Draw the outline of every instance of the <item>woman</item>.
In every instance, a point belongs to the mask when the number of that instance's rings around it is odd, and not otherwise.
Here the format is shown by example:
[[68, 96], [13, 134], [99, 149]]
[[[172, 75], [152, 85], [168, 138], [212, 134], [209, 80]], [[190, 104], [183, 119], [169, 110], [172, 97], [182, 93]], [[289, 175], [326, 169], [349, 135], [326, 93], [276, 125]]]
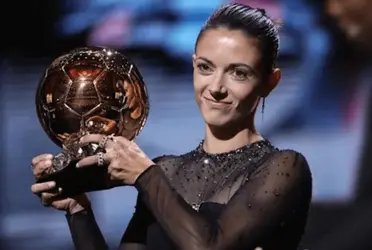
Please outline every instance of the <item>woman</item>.
[[[195, 150], [180, 156], [168, 155], [151, 160], [136, 144], [121, 137], [110, 138], [99, 135], [88, 135], [81, 139], [82, 144], [93, 142], [104, 144], [107, 153], [88, 157], [79, 161], [77, 167], [96, 167], [106, 163], [111, 180], [126, 185], [134, 185], [138, 191], [136, 210], [123, 236], [120, 249], [185, 249], [189, 250], [204, 249], [253, 249], [260, 246], [263, 250], [277, 249], [293, 250], [297, 248], [305, 227], [311, 197], [312, 185], [311, 172], [303, 155], [291, 150], [278, 150], [258, 134], [254, 125], [254, 117], [260, 100], [266, 97], [280, 81], [281, 72], [275, 66], [279, 46], [278, 31], [273, 21], [268, 18], [263, 10], [239, 4], [229, 4], [220, 8], [210, 17], [198, 36], [193, 57], [195, 98], [205, 121], [205, 138]], [[41, 195], [43, 203], [67, 212], [67, 217], [76, 249], [106, 249], [106, 245], [85, 195], [60, 201], [57, 196], [47, 193], [56, 183], [33, 184], [32, 191]], [[34, 172], [36, 176], [51, 164], [52, 155], [40, 155], [33, 160]]]

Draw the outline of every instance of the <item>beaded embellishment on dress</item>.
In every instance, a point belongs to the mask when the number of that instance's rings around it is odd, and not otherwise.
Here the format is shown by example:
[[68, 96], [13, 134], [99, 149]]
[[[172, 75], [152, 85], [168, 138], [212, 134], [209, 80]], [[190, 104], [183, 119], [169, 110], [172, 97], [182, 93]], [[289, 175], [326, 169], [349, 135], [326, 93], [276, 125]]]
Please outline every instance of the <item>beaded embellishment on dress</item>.
[[199, 144], [197, 148], [190, 152], [180, 156], [180, 160], [177, 165], [177, 169], [170, 179], [172, 185], [195, 210], [199, 210], [200, 205], [214, 194], [226, 187], [230, 188], [233, 183], [240, 177], [244, 176], [246, 180], [250, 175], [272, 152], [278, 151], [268, 140], [261, 140], [229, 152], [223, 153], [213, 154], [205, 152], [203, 148], [203, 141]]

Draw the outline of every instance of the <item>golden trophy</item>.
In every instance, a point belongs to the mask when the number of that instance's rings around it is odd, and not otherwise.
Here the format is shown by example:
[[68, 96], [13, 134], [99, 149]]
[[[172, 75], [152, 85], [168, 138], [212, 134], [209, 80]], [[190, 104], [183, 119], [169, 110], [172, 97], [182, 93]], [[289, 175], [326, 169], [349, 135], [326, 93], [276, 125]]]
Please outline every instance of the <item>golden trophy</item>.
[[62, 189], [63, 195], [70, 196], [84, 192], [112, 188], [106, 186], [104, 167], [96, 167], [77, 169], [75, 164], [82, 158], [104, 151], [96, 144], [81, 146], [78, 140], [83, 136], [89, 134], [99, 134], [119, 136], [132, 140], [138, 135], [144, 126], [149, 112], [149, 103], [147, 90], [141, 74], [136, 66], [126, 56], [110, 48], [94, 47], [82, 47], [56, 58], [46, 70], [39, 84], [36, 95], [36, 102], [37, 114], [42, 127], [50, 139], [61, 148], [62, 152], [54, 157], [52, 167], [45, 170], [41, 176], [37, 178], [36, 182], [56, 181], [57, 187]]

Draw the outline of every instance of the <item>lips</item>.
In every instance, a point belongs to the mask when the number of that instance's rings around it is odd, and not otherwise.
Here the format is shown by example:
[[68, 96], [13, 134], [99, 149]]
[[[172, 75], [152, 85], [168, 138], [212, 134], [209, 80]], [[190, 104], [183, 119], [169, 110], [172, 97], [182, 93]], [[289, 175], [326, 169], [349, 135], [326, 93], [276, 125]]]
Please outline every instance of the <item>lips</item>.
[[232, 104], [231, 102], [221, 101], [216, 101], [216, 100], [204, 97], [203, 100], [204, 98], [205, 105], [211, 109], [228, 109], [231, 104]]
[[227, 105], [232, 104], [232, 102], [222, 101], [218, 101], [211, 98], [204, 97], [205, 101], [206, 99], [207, 101], [212, 103], [215, 104]]

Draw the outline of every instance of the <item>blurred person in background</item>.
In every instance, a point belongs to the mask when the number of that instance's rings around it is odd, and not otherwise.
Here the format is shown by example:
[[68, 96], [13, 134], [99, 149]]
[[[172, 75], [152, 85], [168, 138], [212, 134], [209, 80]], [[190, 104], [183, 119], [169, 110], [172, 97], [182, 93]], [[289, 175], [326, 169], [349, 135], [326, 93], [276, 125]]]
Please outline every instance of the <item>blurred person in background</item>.
[[[357, 200], [370, 200], [372, 186], [370, 179], [372, 176], [372, 171], [370, 167], [372, 162], [370, 155], [372, 147], [372, 106], [371, 69], [370, 65], [372, 52], [372, 17], [369, 12], [372, 11], [372, 2], [368, 0], [327, 0], [325, 5], [326, 13], [335, 20], [337, 27], [346, 35], [346, 39], [351, 43], [347, 43], [348, 50], [345, 49], [339, 53], [350, 54], [342, 61], [345, 65], [344, 67], [349, 68], [348, 73], [350, 73], [348, 79], [353, 87], [353, 91], [349, 94], [348, 102], [351, 106], [361, 99], [367, 100], [365, 119], [364, 151], [360, 161], [362, 165], [360, 174], [359, 187]], [[362, 92], [368, 93], [364, 95], [356, 95]], [[338, 73], [342, 76], [345, 74], [341, 71]], [[356, 112], [351, 109], [350, 112]]]
[[371, 43], [372, 41], [372, 16], [369, 14], [372, 9], [372, 2], [368, 0], [326, 0], [326, 11], [329, 15], [335, 19], [338, 26], [355, 45], [360, 46], [362, 45], [363, 51], [371, 51], [372, 47]]
[[[106, 153], [88, 157], [79, 161], [77, 167], [102, 167], [103, 163], [107, 165], [109, 178], [125, 185], [135, 186], [138, 191], [136, 210], [123, 236], [120, 249], [130, 250], [139, 249], [254, 249], [258, 247], [265, 250], [283, 249], [290, 250], [297, 249], [305, 228], [312, 192], [312, 179], [310, 170], [304, 155], [293, 150], [278, 150], [255, 129], [254, 118], [259, 103], [265, 99], [280, 81], [281, 73], [275, 66], [279, 49], [279, 37], [276, 25], [263, 10], [239, 4], [227, 4], [212, 14], [198, 35], [193, 56], [195, 98], [205, 122], [205, 138], [194, 150], [181, 156], [167, 155], [151, 160], [136, 144], [121, 137], [107, 137], [99, 135], [88, 135], [82, 138], [82, 144], [94, 142], [105, 145]], [[76, 249], [107, 249], [107, 245], [97, 224], [87, 195], [60, 200], [57, 194], [50, 193], [56, 186], [52, 183], [33, 184], [32, 191], [41, 196], [42, 203], [65, 212]], [[52, 155], [41, 155], [32, 160], [35, 177], [51, 165]]]
[[[361, 137], [362, 145], [358, 160], [358, 170], [355, 183], [355, 193], [352, 201], [345, 204], [324, 204], [323, 208], [319, 205], [312, 209], [318, 218], [311, 217], [313, 222], [318, 220], [318, 225], [313, 226], [313, 243], [308, 243], [315, 249], [336, 249], [341, 250], [356, 249], [367, 250], [372, 249], [372, 243], [370, 239], [370, 233], [372, 229], [372, 171], [371, 167], [372, 163], [372, 90], [371, 82], [372, 76], [371, 72], [372, 32], [372, 17], [370, 13], [372, 9], [372, 2], [368, 0], [327, 0], [321, 7], [325, 15], [323, 20], [330, 33], [333, 44], [331, 55], [324, 70], [329, 77], [324, 83], [328, 85], [329, 93], [339, 93], [340, 99], [339, 109], [342, 113], [341, 124], [346, 128], [358, 118], [358, 114], [362, 113], [363, 132]], [[321, 226], [325, 216], [332, 222], [327, 226]]]

